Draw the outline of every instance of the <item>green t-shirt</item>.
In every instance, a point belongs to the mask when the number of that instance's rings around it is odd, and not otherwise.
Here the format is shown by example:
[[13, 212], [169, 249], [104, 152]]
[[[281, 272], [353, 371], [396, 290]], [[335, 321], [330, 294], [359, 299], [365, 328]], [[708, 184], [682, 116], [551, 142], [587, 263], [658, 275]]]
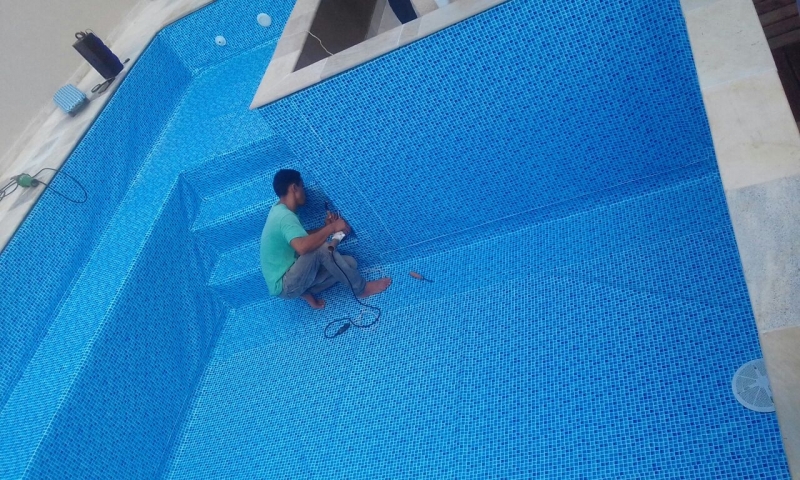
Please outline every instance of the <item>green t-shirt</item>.
[[296, 259], [296, 253], [290, 244], [293, 239], [307, 235], [297, 215], [280, 202], [271, 208], [261, 235], [260, 252], [261, 269], [271, 295], [278, 296], [282, 292], [283, 284], [282, 279], [284, 275], [294, 263]]

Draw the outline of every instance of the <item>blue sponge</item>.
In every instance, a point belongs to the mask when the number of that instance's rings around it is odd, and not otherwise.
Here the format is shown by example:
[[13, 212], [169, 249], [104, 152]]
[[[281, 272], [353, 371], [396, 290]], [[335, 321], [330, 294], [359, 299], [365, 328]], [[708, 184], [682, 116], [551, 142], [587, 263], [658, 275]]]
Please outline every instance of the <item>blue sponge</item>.
[[85, 106], [88, 102], [85, 94], [76, 87], [74, 85], [68, 84], [57, 91], [54, 97], [55, 103], [65, 112], [73, 116]]

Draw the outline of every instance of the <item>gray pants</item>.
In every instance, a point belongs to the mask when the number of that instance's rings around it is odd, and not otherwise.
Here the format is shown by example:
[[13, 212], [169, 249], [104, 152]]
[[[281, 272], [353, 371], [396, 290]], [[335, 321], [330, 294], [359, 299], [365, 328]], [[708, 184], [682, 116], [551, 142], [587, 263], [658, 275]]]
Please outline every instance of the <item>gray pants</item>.
[[280, 297], [287, 299], [297, 298], [306, 293], [315, 295], [339, 283], [352, 286], [354, 294], [359, 295], [363, 292], [366, 282], [357, 269], [357, 262], [353, 257], [340, 255], [338, 251], [330, 252], [325, 244], [314, 251], [298, 257], [296, 261], [283, 276], [283, 287]]

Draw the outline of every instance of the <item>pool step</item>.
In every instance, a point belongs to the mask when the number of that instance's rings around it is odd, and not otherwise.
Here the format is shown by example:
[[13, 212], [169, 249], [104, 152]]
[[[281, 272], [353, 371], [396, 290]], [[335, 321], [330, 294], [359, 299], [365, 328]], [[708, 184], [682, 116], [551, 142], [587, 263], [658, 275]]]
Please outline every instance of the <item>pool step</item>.
[[206, 160], [201, 164], [183, 174], [187, 182], [202, 200], [217, 196], [222, 192], [264, 175], [271, 176], [278, 169], [291, 164], [294, 160], [284, 142], [274, 137], [268, 138], [240, 146], [231, 151], [216, 155]]
[[272, 179], [271, 174], [259, 174], [244, 180], [217, 194], [202, 201], [197, 217], [192, 226], [192, 231], [219, 251], [223, 251], [246, 242], [260, 235], [267, 215], [275, 200], [275, 196], [272, 190]]
[[234, 150], [211, 157], [198, 166], [182, 174], [182, 178], [200, 204], [197, 213], [193, 219], [192, 232], [196, 234], [214, 250], [220, 252], [241, 244], [260, 234], [267, 212], [276, 199], [272, 186], [272, 178], [276, 170], [290, 166], [296, 162], [282, 140], [271, 137], [238, 147]]
[[[451, 243], [448, 249], [431, 254], [381, 264], [383, 272], [394, 277], [393, 294], [409, 301], [422, 301], [447, 295], [452, 291], [481, 287], [517, 274], [534, 275], [547, 272], [626, 288], [631, 287], [717, 305], [737, 304], [745, 292], [741, 270], [731, 271], [721, 268], [736, 259], [735, 240], [729, 224], [698, 219], [720, 217], [719, 212], [698, 212], [694, 199], [685, 205], [682, 199], [708, 195], [718, 178], [711, 175], [694, 179], [662, 191], [595, 208], [584, 212], [518, 229], [505, 231], [490, 238], [469, 243]], [[246, 281], [229, 270], [253, 271], [250, 282], [263, 282], [258, 271], [258, 251], [255, 243], [248, 258], [237, 253], [221, 256], [214, 273], [215, 288], [227, 288], [236, 298], [236, 303], [256, 301], [263, 297], [243, 293], [248, 291], [239, 282]], [[669, 215], [654, 216], [655, 205], [674, 203]], [[408, 281], [410, 271], [416, 271], [436, 282]], [[709, 290], [700, 279], [715, 277], [715, 289]], [[359, 260], [363, 247], [355, 243], [349, 248]], [[704, 208], [715, 209], [723, 208], [720, 202], [709, 201]], [[647, 268], [648, 259], [658, 259]]]
[[[645, 189], [633, 196], [610, 195], [573, 213], [571, 206], [564, 206], [561, 216], [529, 217], [509, 220], [508, 224], [487, 226], [488, 232], [467, 232], [435, 244], [437, 251], [429, 249], [435, 245], [422, 245], [404, 252], [388, 252], [377, 265], [396, 279], [408, 277], [408, 271], [417, 271], [435, 280], [436, 284], [398, 283], [392, 287], [396, 295], [412, 298], [434, 298], [459, 289], [487, 284], [515, 273], [523, 264], [528, 271], [538, 273], [564, 269], [564, 274], [626, 286], [624, 278], [618, 280], [613, 276], [626, 275], [625, 256], [680, 256], [681, 274], [674, 279], [666, 278], [667, 272], [654, 268], [650, 272], [636, 271], [654, 292], [666, 287], [679, 294], [702, 296], [712, 303], [736, 301], [720, 289], [717, 302], [714, 296], [691, 287], [694, 279], [707, 275], [723, 275], [703, 261], [725, 250], [714, 246], [717, 242], [705, 235], [696, 242], [688, 240], [682, 244], [670, 245], [681, 238], [705, 232], [726, 238], [733, 246], [732, 233], [727, 223], [707, 219], [724, 219], [724, 202], [715, 197], [722, 196], [717, 173], [705, 167], [680, 172], [683, 176], [655, 191]], [[253, 236], [241, 250], [235, 245], [226, 249], [216, 263], [210, 284], [232, 305], [242, 305], [264, 299], [267, 294], [259, 268], [257, 236]], [[362, 266], [376, 266], [363, 259], [367, 245], [358, 245], [357, 241], [343, 246], [343, 250], [351, 250]], [[734, 279], [730, 289], [735, 292], [739, 279]], [[600, 278], [601, 266], [607, 270]]]
[[216, 292], [231, 306], [239, 306], [254, 301], [267, 298], [269, 294], [260, 269], [259, 250], [259, 240], [255, 239], [247, 242], [220, 255], [207, 283]]
[[[260, 173], [246, 179], [213, 196], [203, 199], [191, 230], [217, 251], [223, 252], [241, 245], [254, 239], [259, 238], [270, 209], [278, 201], [272, 186], [273, 171]], [[301, 223], [308, 230], [320, 227], [324, 222], [325, 215], [324, 204], [330, 201], [317, 183], [309, 182], [306, 186], [306, 204], [298, 213]]]

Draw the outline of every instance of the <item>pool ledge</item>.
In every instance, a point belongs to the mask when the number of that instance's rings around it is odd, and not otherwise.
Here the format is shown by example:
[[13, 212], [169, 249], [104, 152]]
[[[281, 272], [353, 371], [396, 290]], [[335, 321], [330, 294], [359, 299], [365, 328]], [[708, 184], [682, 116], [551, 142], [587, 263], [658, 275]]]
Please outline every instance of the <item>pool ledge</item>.
[[389, 30], [338, 53], [299, 70], [293, 71], [301, 52], [304, 40], [310, 27], [319, 4], [319, 0], [297, 0], [274, 53], [251, 104], [250, 108], [255, 109], [276, 101], [371, 60], [457, 23], [505, 2], [507, 0], [457, 0], [427, 13], [412, 21]]
[[[44, 168], [59, 169], [67, 159], [118, 88], [127, 73], [158, 32], [171, 23], [213, 2], [215, 0], [140, 0], [117, 28], [104, 39], [121, 59], [130, 58], [130, 62], [104, 94], [97, 96], [88, 93], [89, 104], [73, 118], [62, 111], [50, 100], [46, 104], [10, 150], [0, 161], [0, 172], [3, 185], [17, 175], [24, 173], [32, 175]], [[4, 249], [43, 192], [42, 188], [17, 189], [17, 191], [0, 203], [0, 253]], [[89, 92], [94, 85], [103, 81], [100, 75], [90, 67], [88, 63], [84, 63], [65, 83], [72, 83], [82, 91]], [[53, 176], [45, 172], [40, 178], [46, 182]]]
[[800, 137], [753, 3], [749, 0], [681, 0], [682, 6], [720, 172], [758, 330], [762, 350], [771, 384], [784, 446], [792, 478], [800, 478], [800, 221]]

